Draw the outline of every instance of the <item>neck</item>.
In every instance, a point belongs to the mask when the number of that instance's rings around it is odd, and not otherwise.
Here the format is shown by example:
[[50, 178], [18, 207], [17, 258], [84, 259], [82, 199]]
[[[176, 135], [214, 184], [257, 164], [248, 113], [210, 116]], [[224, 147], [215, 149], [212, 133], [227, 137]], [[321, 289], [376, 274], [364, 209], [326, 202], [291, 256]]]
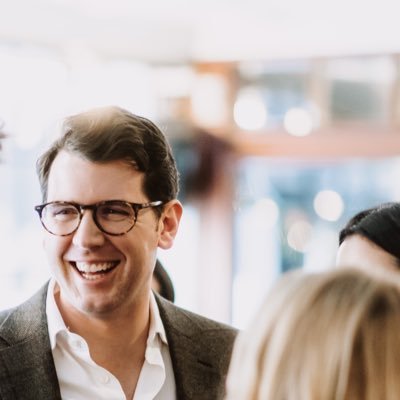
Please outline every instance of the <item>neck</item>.
[[86, 313], [65, 302], [59, 292], [55, 293], [56, 302], [65, 323], [70, 331], [80, 335], [87, 341], [90, 348], [94, 346], [104, 344], [108, 347], [122, 347], [126, 350], [131, 345], [135, 347], [141, 342], [143, 342], [143, 338], [147, 339], [150, 322], [150, 296], [145, 299], [132, 305], [131, 309], [127, 311], [117, 310], [104, 315]]
[[63, 301], [62, 297], [59, 292], [54, 296], [65, 323], [71, 331], [78, 334], [84, 338], [88, 344], [90, 351], [90, 355], [94, 362], [109, 371], [119, 380], [127, 399], [132, 399], [135, 391], [145, 357], [146, 346], [150, 322], [150, 291], [144, 299], [133, 304], [127, 312], [116, 310], [105, 315], [95, 315], [84, 312]]

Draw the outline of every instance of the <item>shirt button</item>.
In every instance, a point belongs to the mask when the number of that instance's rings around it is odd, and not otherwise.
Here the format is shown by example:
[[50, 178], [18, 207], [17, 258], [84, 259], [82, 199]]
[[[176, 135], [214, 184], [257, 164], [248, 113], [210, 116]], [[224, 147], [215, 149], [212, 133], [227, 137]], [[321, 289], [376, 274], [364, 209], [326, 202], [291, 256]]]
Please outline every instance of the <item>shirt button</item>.
[[109, 375], [105, 375], [101, 378], [101, 382], [105, 384], [108, 384], [110, 381], [110, 377]]

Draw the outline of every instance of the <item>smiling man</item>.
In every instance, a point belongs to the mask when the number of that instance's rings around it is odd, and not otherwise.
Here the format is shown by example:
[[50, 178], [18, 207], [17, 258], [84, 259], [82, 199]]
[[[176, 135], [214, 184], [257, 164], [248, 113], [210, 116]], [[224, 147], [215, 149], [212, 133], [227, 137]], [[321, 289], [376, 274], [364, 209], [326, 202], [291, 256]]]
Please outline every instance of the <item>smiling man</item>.
[[50, 282], [26, 303], [0, 314], [0, 396], [1, 400], [22, 399], [97, 399], [166, 399], [218, 399], [223, 397], [225, 378], [236, 331], [231, 328], [181, 309], [151, 292], [151, 284], [158, 248], [167, 249], [173, 245], [182, 213], [182, 206], [178, 199], [178, 173], [170, 147], [164, 135], [152, 122], [117, 107], [109, 107], [93, 110], [67, 118], [63, 128], [63, 134], [38, 161], [37, 167], [44, 203], [35, 207], [44, 229], [44, 247], [52, 274]]

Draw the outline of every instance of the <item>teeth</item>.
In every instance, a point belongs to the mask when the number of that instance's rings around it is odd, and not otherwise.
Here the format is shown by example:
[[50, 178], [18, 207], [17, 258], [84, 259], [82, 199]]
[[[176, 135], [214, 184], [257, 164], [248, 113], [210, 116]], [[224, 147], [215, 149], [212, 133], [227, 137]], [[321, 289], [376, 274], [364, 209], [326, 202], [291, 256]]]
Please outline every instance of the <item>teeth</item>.
[[92, 263], [80, 262], [76, 262], [76, 266], [79, 271], [85, 273], [94, 273], [98, 272], [105, 271], [111, 268], [116, 264], [108, 262], [100, 263]]
[[101, 279], [101, 275], [96, 275], [92, 274], [82, 273], [82, 275], [85, 279], [95, 281], [93, 280], [100, 279]]

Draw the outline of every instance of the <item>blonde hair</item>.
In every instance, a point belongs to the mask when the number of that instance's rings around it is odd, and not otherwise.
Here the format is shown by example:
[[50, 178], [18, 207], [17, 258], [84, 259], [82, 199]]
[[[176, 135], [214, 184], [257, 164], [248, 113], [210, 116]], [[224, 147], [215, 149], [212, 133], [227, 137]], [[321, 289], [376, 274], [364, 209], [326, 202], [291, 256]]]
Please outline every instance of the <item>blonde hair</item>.
[[373, 276], [364, 271], [346, 268], [318, 274], [290, 273], [283, 277], [270, 293], [258, 314], [248, 330], [240, 333], [235, 344], [227, 381], [227, 400], [373, 400], [382, 399], [391, 400], [400, 399], [400, 381], [398, 377], [400, 369], [400, 286], [398, 277], [387, 272]]

